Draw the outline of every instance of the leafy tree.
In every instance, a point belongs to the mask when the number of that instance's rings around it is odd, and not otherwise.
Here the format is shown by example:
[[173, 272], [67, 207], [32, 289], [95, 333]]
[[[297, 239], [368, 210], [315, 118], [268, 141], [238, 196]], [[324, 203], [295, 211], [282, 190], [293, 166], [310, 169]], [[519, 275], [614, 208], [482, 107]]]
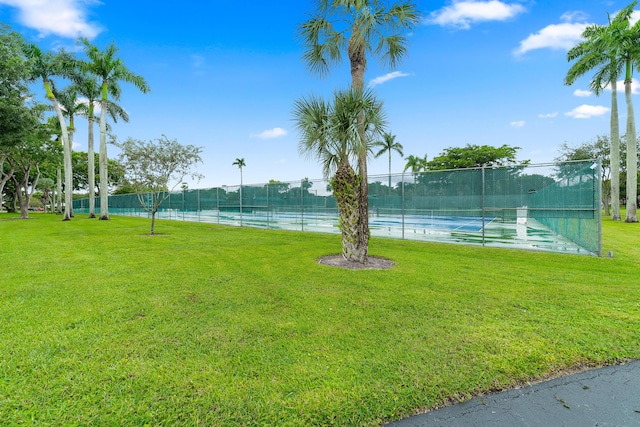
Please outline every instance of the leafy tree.
[[564, 81], [566, 85], [571, 85], [580, 77], [592, 70], [597, 69], [595, 74], [590, 83], [590, 88], [596, 95], [600, 95], [606, 86], [610, 84], [611, 92], [611, 105], [610, 128], [611, 141], [609, 157], [611, 161], [611, 172], [610, 187], [612, 212], [611, 216], [613, 220], [620, 220], [620, 146], [619, 123], [617, 96], [617, 80], [621, 72], [622, 63], [617, 56], [615, 51], [611, 46], [614, 29], [610, 19], [609, 26], [592, 25], [587, 27], [582, 34], [583, 41], [569, 51], [567, 55], [568, 61], [576, 61], [568, 71]]
[[29, 96], [28, 81], [30, 77], [30, 64], [23, 51], [24, 43], [20, 35], [10, 30], [8, 26], [0, 23], [0, 150], [16, 144], [21, 138], [29, 133], [33, 123], [33, 117], [25, 101]]
[[[120, 58], [116, 57], [117, 49], [113, 42], [102, 51], [92, 44], [85, 38], [79, 38], [84, 48], [84, 52], [88, 60], [80, 63], [81, 70], [98, 78], [101, 85], [100, 143], [100, 161], [99, 168], [101, 177], [106, 177], [108, 172], [106, 113], [109, 109], [109, 95], [118, 100], [121, 92], [118, 82], [123, 81], [132, 84], [142, 92], [147, 93], [150, 89], [144, 78], [131, 72]], [[107, 179], [100, 179], [100, 195], [101, 199], [100, 214], [99, 220], [109, 220]]]
[[[171, 140], [164, 135], [154, 141], [146, 142], [130, 138], [116, 145], [122, 150], [118, 160], [124, 167], [126, 181], [136, 192], [142, 206], [152, 217], [150, 234], [153, 235], [155, 231], [155, 215], [162, 204], [169, 196], [170, 192], [180, 185], [187, 176], [198, 180], [203, 176], [191, 169], [198, 163], [203, 161], [200, 156], [201, 148], [190, 145], [182, 146], [175, 139]], [[149, 191], [150, 189], [150, 197], [146, 197]]]
[[[327, 75], [330, 67], [341, 62], [343, 52], [347, 53], [350, 64], [352, 88], [357, 91], [364, 91], [364, 75], [367, 64], [367, 57], [372, 55], [380, 59], [390, 68], [394, 68], [407, 53], [407, 38], [402, 34], [412, 30], [419, 22], [419, 14], [414, 3], [404, 0], [399, 0], [388, 7], [383, 0], [317, 0], [317, 12], [301, 25], [299, 32], [306, 48], [303, 57], [310, 71], [321, 76]], [[362, 114], [359, 118], [360, 151], [357, 155], [360, 184], [357, 221], [359, 226], [358, 238], [361, 242], [357, 245], [368, 251], [369, 230], [368, 225], [368, 193], [367, 162], [368, 156], [365, 123], [366, 119]], [[366, 263], [366, 255], [362, 262]]]
[[359, 205], [361, 198], [359, 192], [363, 189], [359, 182], [364, 177], [356, 174], [350, 163], [350, 159], [358, 159], [358, 155], [363, 151], [359, 129], [362, 125], [366, 131], [365, 140], [368, 144], [363, 150], [368, 152], [373, 142], [382, 134], [385, 124], [385, 118], [381, 102], [377, 100], [371, 91], [363, 92], [352, 89], [335, 93], [333, 103], [327, 102], [321, 98], [313, 96], [297, 100], [294, 105], [294, 120], [301, 137], [298, 148], [301, 154], [316, 158], [321, 164], [325, 178], [330, 179], [330, 186], [338, 205], [339, 221], [342, 237], [342, 256], [347, 260], [366, 264], [368, 252], [367, 241], [360, 238], [361, 228], [358, 220], [360, 213]]
[[487, 166], [508, 166], [529, 164], [529, 160], [523, 161], [516, 161], [516, 154], [520, 147], [512, 147], [505, 144], [500, 147], [495, 147], [487, 145], [480, 146], [468, 144], [466, 147], [452, 147], [446, 148], [442, 153], [426, 163], [428, 169], [435, 170], [439, 170], [469, 168]]
[[[560, 147], [561, 156], [555, 159], [559, 161], [588, 160], [593, 159], [601, 159], [602, 200], [605, 210], [605, 215], [611, 215], [611, 207], [613, 204], [612, 198], [611, 171], [612, 170], [610, 157], [611, 151], [609, 137], [602, 135], [598, 135], [593, 141], [583, 143], [576, 147], [571, 147], [565, 142]], [[621, 168], [618, 163], [618, 170]]]
[[48, 206], [52, 214], [54, 210], [53, 201], [53, 189], [56, 182], [52, 179], [47, 177], [43, 177], [38, 180], [38, 184], [37, 189], [41, 190], [41, 194], [40, 199], [42, 203], [45, 213]]
[[403, 156], [403, 147], [400, 143], [395, 141], [396, 135], [392, 135], [389, 131], [382, 134], [383, 139], [381, 141], [377, 141], [372, 145], [376, 148], [380, 148], [378, 152], [374, 155], [376, 159], [385, 153], [388, 153], [388, 159], [389, 187], [392, 188], [391, 177], [391, 157], [392, 151], [396, 151], [400, 156]]
[[[68, 77], [72, 75], [75, 70], [76, 62], [74, 58], [69, 54], [63, 51], [58, 53], [44, 52], [35, 44], [29, 44], [25, 49], [26, 55], [30, 60], [32, 65], [31, 81], [41, 80], [43, 84], [47, 98], [52, 104], [60, 125], [61, 135], [64, 155], [65, 183], [67, 188], [72, 188], [71, 151], [71, 146], [67, 127], [62, 110], [54, 92], [53, 84], [51, 78], [55, 76]], [[65, 192], [65, 207], [63, 221], [71, 220], [71, 208], [72, 202], [71, 191]]]
[[[89, 184], [90, 178], [88, 152], [83, 152], [75, 151], [72, 153], [73, 173], [74, 191], [87, 191], [89, 195], [91, 194]], [[129, 194], [136, 191], [122, 192], [121, 186], [124, 186], [124, 169], [122, 164], [116, 159], [109, 159], [108, 176], [108, 188], [118, 194]], [[95, 195], [100, 183], [100, 178], [94, 170], [94, 185], [93, 190]], [[98, 159], [98, 154], [94, 152], [94, 165]], [[99, 184], [96, 187], [95, 183]]]
[[[40, 174], [40, 166], [51, 157], [56, 155], [58, 147], [54, 140], [51, 139], [51, 135], [47, 126], [39, 123], [32, 128], [31, 134], [23, 138], [13, 147], [7, 159], [14, 171], [11, 177], [14, 185], [15, 195], [20, 207], [21, 214], [20, 218], [24, 219], [28, 219], [28, 210], [31, 199], [37, 187]], [[32, 114], [37, 117], [41, 117], [44, 110], [43, 105], [37, 105], [32, 108]]]
[[267, 185], [264, 187], [268, 187], [270, 189], [275, 189], [276, 193], [282, 194], [288, 192], [290, 188], [290, 183], [282, 182], [278, 180], [271, 179]]

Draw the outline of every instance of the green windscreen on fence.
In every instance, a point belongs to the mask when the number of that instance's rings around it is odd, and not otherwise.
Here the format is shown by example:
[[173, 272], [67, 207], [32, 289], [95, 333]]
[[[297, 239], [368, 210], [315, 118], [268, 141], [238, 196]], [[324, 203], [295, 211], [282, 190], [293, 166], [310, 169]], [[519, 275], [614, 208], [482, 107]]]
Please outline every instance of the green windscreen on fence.
[[[600, 255], [601, 249], [601, 166], [599, 161], [589, 161], [510, 167], [493, 167], [369, 176], [369, 223], [372, 236], [574, 253]], [[158, 217], [162, 218], [277, 229], [339, 233], [337, 206], [328, 180], [306, 180], [187, 190], [171, 193], [158, 212]], [[109, 210], [111, 214], [149, 216], [141, 206], [137, 195], [109, 196]], [[88, 199], [74, 201], [75, 213], [87, 212]], [[95, 199], [97, 211], [100, 199]]]

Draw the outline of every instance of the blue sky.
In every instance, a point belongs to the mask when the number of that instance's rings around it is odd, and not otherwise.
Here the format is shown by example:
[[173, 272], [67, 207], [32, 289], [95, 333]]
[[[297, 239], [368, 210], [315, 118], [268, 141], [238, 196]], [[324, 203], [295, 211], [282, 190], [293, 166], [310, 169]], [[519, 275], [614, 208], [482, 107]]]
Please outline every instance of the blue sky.
[[[238, 157], [245, 158], [244, 183], [264, 183], [272, 179], [284, 181], [323, 177], [315, 161], [298, 155], [298, 140], [291, 114], [294, 99], [313, 94], [329, 97], [335, 89], [345, 88], [351, 83], [347, 62], [333, 69], [323, 80], [310, 73], [301, 59], [302, 49], [295, 30], [315, 8], [312, 0], [258, 1], [248, 0], [241, 3], [224, 1], [18, 0], [0, 0], [0, 20], [45, 49], [76, 49], [74, 42], [78, 36], [86, 36], [101, 49], [114, 40], [127, 67], [147, 79], [152, 91], [146, 95], [123, 83], [120, 103], [130, 114], [130, 122], [114, 125], [114, 133], [120, 138], [154, 139], [163, 134], [178, 141], [203, 147], [203, 162], [197, 170], [205, 176], [199, 183], [190, 183], [190, 189], [239, 184], [239, 170], [231, 164]], [[607, 24], [607, 13], [614, 13], [627, 5], [628, 1], [542, 0], [424, 0], [415, 2], [424, 19], [410, 36], [409, 56], [395, 69], [387, 69], [371, 58], [365, 78], [384, 102], [390, 130], [404, 147], [404, 154], [437, 156], [444, 148], [469, 144], [510, 145], [522, 147], [518, 157], [537, 163], [553, 161], [563, 141], [575, 146], [609, 130], [610, 95], [596, 97], [588, 92], [588, 76], [569, 88], [562, 83], [569, 66], [565, 52], [579, 41], [580, 34], [587, 24]], [[370, 161], [369, 175], [387, 173], [388, 166], [386, 156]], [[86, 150], [86, 121], [79, 120], [75, 150]], [[392, 159], [394, 172], [401, 172], [406, 162], [395, 153]], [[623, 97], [620, 101], [622, 130], [626, 119]], [[117, 148], [109, 146], [109, 157], [117, 156]], [[39, 85], [34, 91], [42, 97]]]

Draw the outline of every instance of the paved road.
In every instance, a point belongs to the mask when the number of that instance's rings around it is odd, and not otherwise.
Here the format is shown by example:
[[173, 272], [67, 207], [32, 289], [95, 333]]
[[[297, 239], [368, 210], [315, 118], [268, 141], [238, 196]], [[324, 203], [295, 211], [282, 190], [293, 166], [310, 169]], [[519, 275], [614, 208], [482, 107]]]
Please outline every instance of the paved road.
[[469, 401], [388, 424], [387, 427], [486, 426], [564, 426], [568, 427], [607, 426], [640, 426], [640, 360], [621, 365], [612, 366], [584, 372], [489, 396], [478, 397]]

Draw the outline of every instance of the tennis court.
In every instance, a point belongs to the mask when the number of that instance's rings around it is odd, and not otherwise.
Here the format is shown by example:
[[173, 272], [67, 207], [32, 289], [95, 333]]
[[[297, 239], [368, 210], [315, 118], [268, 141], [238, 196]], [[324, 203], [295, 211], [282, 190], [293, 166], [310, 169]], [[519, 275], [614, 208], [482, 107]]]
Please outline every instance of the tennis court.
[[[428, 172], [417, 174], [398, 174], [369, 177], [369, 223], [371, 236], [404, 239], [595, 255], [601, 255], [601, 181], [599, 161], [586, 161], [511, 167], [498, 167]], [[156, 215], [160, 219], [178, 220], [273, 229], [333, 233], [339, 233], [338, 211], [329, 180], [306, 180], [188, 190], [171, 193]], [[135, 194], [109, 196], [109, 212], [114, 215], [148, 216]], [[73, 201], [75, 213], [87, 212], [87, 199]]]

